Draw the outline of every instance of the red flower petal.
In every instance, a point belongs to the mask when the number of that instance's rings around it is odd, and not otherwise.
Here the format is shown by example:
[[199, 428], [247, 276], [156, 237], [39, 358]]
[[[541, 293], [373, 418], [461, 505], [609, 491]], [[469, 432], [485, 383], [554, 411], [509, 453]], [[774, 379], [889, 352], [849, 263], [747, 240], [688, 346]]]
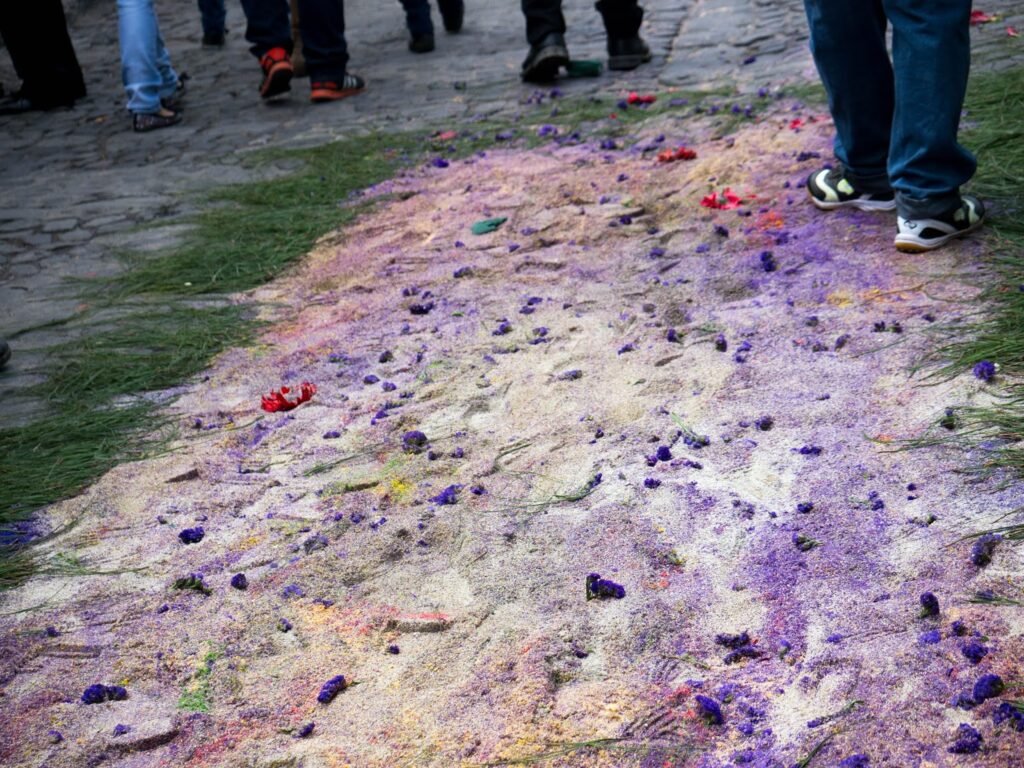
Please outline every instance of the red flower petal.
[[1011, 37], [1018, 37], [1019, 34], [1015, 27], [1011, 26], [1007, 26], [1006, 29], [1007, 35]]
[[669, 149], [664, 150], [657, 155], [657, 160], [664, 163], [671, 162], [678, 160], [691, 160], [697, 158], [697, 153], [693, 150], [682, 145], [675, 150]]
[[283, 386], [278, 390], [272, 390], [269, 395], [262, 395], [261, 400], [261, 408], [268, 412], [289, 411], [301, 404], [310, 400], [316, 392], [316, 386], [309, 382], [304, 382], [300, 385], [299, 394], [295, 400], [290, 400], [284, 396], [291, 391], [289, 387]]
[[980, 10], [973, 10], [970, 15], [970, 24], [973, 26], [989, 23], [997, 20], [997, 17]]
[[656, 100], [656, 96], [652, 94], [648, 95], [641, 95], [636, 92], [630, 92], [627, 97], [626, 102], [631, 105], [636, 104], [653, 104]]

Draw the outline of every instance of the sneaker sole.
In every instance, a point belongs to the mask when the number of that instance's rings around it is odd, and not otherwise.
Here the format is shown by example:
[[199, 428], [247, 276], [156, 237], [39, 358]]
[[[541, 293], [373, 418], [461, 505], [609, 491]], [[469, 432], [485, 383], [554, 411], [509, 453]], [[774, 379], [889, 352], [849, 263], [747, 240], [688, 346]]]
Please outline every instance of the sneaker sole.
[[294, 72], [291, 64], [284, 62], [279, 62], [272, 67], [270, 71], [266, 76], [260, 90], [260, 94], [263, 99], [269, 99], [290, 91], [290, 85]]
[[355, 88], [338, 91], [332, 90], [328, 91], [322, 90], [311, 91], [310, 100], [315, 103], [322, 103], [340, 100], [365, 92], [365, 86], [361, 88]]
[[922, 253], [937, 249], [955, 239], [963, 237], [979, 229], [984, 224], [984, 219], [980, 219], [964, 230], [949, 234], [942, 237], [926, 240], [898, 233], [893, 243], [897, 250], [904, 253]]
[[645, 63], [651, 62], [652, 56], [650, 55], [634, 54], [636, 55], [622, 55], [608, 58], [608, 67], [610, 70], [623, 71], [627, 71], [635, 69]]
[[521, 77], [525, 82], [550, 82], [556, 79], [559, 70], [569, 64], [569, 57], [566, 50], [560, 46], [551, 46], [542, 50], [531, 68], [522, 72]]
[[853, 208], [864, 211], [892, 211], [896, 209], [896, 204], [895, 200], [884, 201], [872, 200], [857, 200], [830, 202], [817, 199], [814, 195], [810, 195], [811, 200], [816, 207], [822, 210], [829, 211], [844, 208]]

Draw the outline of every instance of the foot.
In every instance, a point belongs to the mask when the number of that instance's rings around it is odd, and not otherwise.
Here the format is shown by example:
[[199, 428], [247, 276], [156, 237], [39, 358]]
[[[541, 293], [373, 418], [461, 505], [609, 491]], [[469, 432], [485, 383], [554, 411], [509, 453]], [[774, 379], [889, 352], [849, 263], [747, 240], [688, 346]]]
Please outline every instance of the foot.
[[2, 369], [8, 362], [11, 356], [11, 350], [6, 340], [0, 339], [0, 369]]
[[261, 57], [260, 64], [264, 73], [264, 77], [260, 87], [260, 94], [262, 99], [269, 99], [282, 94], [290, 90], [290, 85], [294, 72], [289, 54], [283, 47], [276, 47], [271, 49]]
[[638, 36], [628, 38], [608, 38], [609, 70], [632, 70], [651, 60], [652, 56], [650, 49], [644, 40]]
[[896, 206], [893, 191], [867, 193], [857, 190], [846, 176], [845, 170], [841, 168], [835, 169], [823, 169], [811, 175], [807, 182], [808, 191], [814, 205], [823, 210], [832, 210], [840, 208], [854, 208], [866, 211], [887, 211], [894, 210]]
[[152, 113], [145, 113], [133, 112], [133, 131], [138, 132], [147, 132], [172, 126], [182, 121], [182, 114], [166, 108], [161, 108], [158, 112]]
[[463, 0], [439, 0], [438, 5], [446, 31], [450, 33], [458, 33], [462, 29], [464, 18], [464, 4]]
[[217, 33], [204, 34], [202, 38], [202, 48], [222, 48], [225, 44], [225, 30]]
[[918, 253], [932, 250], [940, 247], [955, 238], [961, 237], [977, 229], [983, 224], [985, 213], [984, 205], [975, 196], [963, 195], [958, 205], [941, 215], [934, 218], [918, 219], [907, 219], [901, 216], [897, 218], [897, 233], [894, 243], [896, 248], [903, 252]]
[[557, 76], [559, 69], [567, 65], [569, 61], [569, 56], [563, 35], [556, 33], [551, 33], [536, 44], [531, 46], [529, 53], [522, 66], [521, 76], [524, 81], [539, 83], [550, 82]]
[[340, 81], [312, 81], [311, 86], [311, 101], [319, 103], [340, 100], [362, 92], [366, 86], [365, 81], [357, 75], [347, 72]]
[[412, 37], [408, 46], [410, 51], [417, 53], [424, 53], [433, 51], [435, 48], [434, 34], [430, 33]]

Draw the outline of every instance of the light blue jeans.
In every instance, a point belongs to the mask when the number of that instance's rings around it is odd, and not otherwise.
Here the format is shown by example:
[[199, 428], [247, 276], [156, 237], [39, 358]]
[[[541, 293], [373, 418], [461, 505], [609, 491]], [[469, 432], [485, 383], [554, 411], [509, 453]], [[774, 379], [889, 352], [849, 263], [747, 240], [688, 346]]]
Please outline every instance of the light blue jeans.
[[139, 113], [155, 113], [161, 109], [161, 99], [174, 96], [179, 77], [171, 65], [169, 54], [159, 31], [153, 0], [117, 0], [123, 83], [128, 97], [127, 110]]

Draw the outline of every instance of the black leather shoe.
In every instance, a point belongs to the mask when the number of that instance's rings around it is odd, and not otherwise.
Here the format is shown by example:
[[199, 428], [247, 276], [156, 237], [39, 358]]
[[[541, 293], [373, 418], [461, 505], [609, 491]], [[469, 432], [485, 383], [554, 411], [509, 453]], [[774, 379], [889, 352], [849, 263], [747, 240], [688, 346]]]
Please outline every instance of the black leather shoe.
[[0, 339], [0, 370], [4, 367], [11, 357], [11, 350], [6, 340]]
[[435, 50], [435, 42], [433, 33], [426, 34], [412, 37], [408, 46], [410, 51], [417, 53], [423, 53], [430, 52]]
[[539, 42], [531, 47], [527, 57], [522, 66], [521, 76], [524, 81], [539, 83], [550, 82], [557, 76], [559, 69], [567, 65], [569, 61], [569, 54], [563, 36], [558, 33], [550, 33]]
[[453, 33], [461, 31], [463, 25], [464, 15], [464, 4], [463, 0], [439, 0], [438, 5], [446, 31]]
[[637, 36], [630, 38], [608, 38], [609, 70], [632, 70], [651, 60], [652, 55], [649, 47], [642, 38]]

